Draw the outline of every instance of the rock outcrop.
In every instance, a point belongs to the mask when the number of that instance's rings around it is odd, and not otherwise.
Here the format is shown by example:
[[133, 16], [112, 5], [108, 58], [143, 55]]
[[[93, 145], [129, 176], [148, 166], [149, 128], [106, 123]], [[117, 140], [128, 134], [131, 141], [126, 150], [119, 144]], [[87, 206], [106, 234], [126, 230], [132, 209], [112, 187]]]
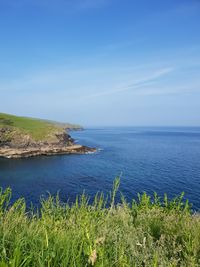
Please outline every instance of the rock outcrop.
[[34, 140], [29, 134], [21, 132], [21, 131], [15, 128], [5, 127], [0, 127], [0, 157], [9, 158], [20, 158], [37, 156], [44, 155], [51, 156], [49, 155], [64, 154], [82, 154], [90, 152], [94, 152], [97, 150], [94, 148], [90, 148], [82, 145], [74, 144], [74, 140], [71, 137], [65, 130], [54, 133], [54, 135], [49, 138], [45, 140], [39, 141]]

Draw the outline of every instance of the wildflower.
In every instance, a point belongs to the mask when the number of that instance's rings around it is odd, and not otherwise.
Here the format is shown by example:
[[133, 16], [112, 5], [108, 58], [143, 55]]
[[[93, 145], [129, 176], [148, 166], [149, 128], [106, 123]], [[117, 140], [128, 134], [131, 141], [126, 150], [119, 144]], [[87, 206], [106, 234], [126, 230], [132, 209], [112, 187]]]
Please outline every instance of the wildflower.
[[88, 262], [89, 262], [93, 267], [97, 259], [97, 254], [96, 250], [93, 250], [89, 258]]
[[104, 243], [105, 239], [105, 237], [99, 237], [101, 238], [97, 238], [95, 241], [96, 245], [102, 245]]

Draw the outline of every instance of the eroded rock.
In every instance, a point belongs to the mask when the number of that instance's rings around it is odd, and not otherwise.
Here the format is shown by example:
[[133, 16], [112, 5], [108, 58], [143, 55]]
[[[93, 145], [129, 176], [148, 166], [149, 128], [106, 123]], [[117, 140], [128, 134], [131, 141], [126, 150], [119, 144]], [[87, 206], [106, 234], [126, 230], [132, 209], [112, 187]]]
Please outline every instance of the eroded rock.
[[36, 141], [29, 135], [21, 132], [16, 129], [11, 128], [7, 127], [2, 127], [4, 128], [0, 128], [0, 157], [9, 158], [20, 158], [37, 156], [44, 155], [51, 156], [49, 155], [64, 154], [82, 154], [90, 152], [95, 152], [96, 150], [95, 148], [91, 148], [84, 146], [74, 144], [74, 141], [68, 133], [64, 131], [63, 132], [55, 133], [55, 136], [54, 136], [48, 140]]

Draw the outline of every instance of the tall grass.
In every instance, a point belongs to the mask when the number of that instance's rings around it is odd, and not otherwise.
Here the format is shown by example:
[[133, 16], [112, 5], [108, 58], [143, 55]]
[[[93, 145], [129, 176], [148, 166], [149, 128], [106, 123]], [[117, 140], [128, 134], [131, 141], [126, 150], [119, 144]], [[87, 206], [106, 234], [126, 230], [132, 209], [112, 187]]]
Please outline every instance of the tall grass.
[[26, 204], [24, 199], [17, 200], [14, 204], [10, 205], [11, 193], [11, 189], [0, 190], [0, 267], [13, 266], [33, 266], [37, 267], [41, 266], [71, 266], [75, 267], [90, 266], [168, 266], [200, 266], [200, 217], [191, 213], [189, 203], [183, 203], [183, 195], [169, 202], [166, 195], [162, 203], [156, 194], [152, 198], [145, 193], [138, 196], [138, 200], [134, 200], [128, 204], [122, 195], [120, 204], [115, 204], [115, 196], [119, 186], [119, 178], [114, 183], [112, 192], [108, 197], [98, 193], [93, 200], [92, 205], [88, 197], [84, 194], [77, 198], [74, 204], [70, 205], [61, 203], [59, 197], [50, 196], [45, 200], [41, 200], [41, 207], [37, 212], [33, 210], [27, 212]]

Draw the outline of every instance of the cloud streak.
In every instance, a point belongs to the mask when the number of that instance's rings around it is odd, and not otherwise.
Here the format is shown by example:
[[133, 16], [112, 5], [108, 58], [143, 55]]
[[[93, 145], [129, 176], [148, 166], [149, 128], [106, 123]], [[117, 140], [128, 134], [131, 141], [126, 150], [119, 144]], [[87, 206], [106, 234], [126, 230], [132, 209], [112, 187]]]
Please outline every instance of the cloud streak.
[[143, 78], [128, 85], [123, 87], [117, 88], [110, 90], [106, 90], [101, 92], [88, 95], [83, 98], [94, 98], [111, 95], [128, 91], [135, 89], [137, 89], [152, 83], [153, 82], [154, 82], [160, 78], [167, 75], [173, 71], [174, 70], [172, 67], [168, 67], [168, 68], [159, 69], [151, 75]]

